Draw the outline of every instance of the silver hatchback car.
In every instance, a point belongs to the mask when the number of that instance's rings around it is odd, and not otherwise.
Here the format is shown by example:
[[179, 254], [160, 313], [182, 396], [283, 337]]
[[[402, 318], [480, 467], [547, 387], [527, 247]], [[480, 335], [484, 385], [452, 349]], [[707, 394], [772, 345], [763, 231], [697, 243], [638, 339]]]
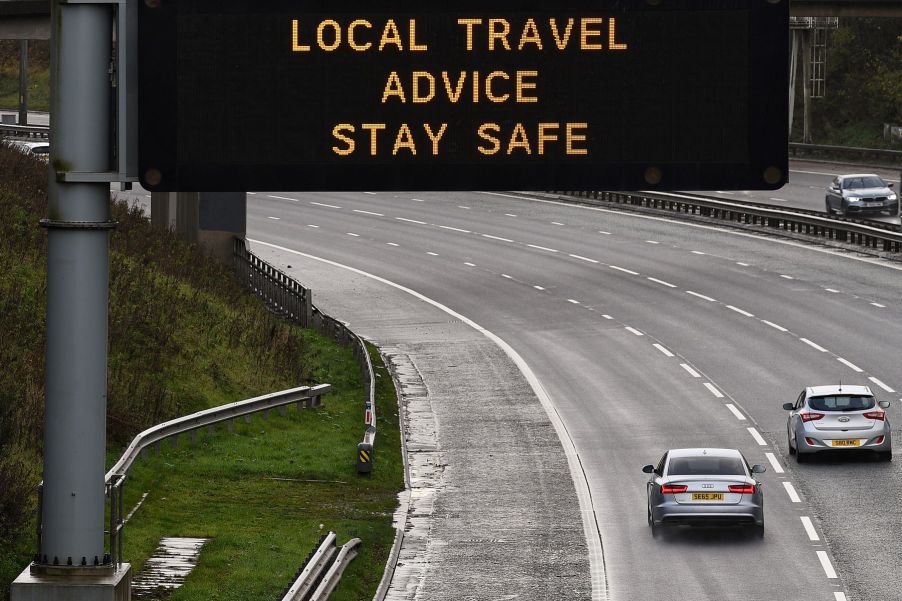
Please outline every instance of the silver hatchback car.
[[795, 403], [784, 403], [783, 408], [790, 412], [787, 421], [788, 452], [795, 455], [799, 464], [815, 453], [830, 450], [853, 450], [864, 449], [876, 452], [881, 459], [892, 460], [891, 428], [885, 409], [891, 404], [887, 401], [877, 401], [868, 386], [833, 385], [808, 387], [800, 394]]
[[763, 495], [760, 484], [751, 474], [764, 472], [766, 468], [762, 465], [749, 466], [742, 454], [736, 449], [707, 448], [692, 448], [668, 450], [657, 465], [645, 465], [642, 471], [651, 475], [647, 483], [647, 514], [653, 537], [657, 536], [666, 525], [698, 525], [705, 526], [738, 525], [752, 527], [759, 537], [764, 536]]

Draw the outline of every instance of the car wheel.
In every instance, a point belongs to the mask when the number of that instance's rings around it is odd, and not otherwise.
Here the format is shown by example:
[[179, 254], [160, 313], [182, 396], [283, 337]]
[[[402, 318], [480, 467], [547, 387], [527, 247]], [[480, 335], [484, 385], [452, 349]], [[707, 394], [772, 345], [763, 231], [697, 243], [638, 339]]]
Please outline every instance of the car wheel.
[[885, 452], [879, 452], [878, 454], [878, 458], [882, 461], [892, 461], [892, 457], [893, 455], [892, 451], [887, 451]]
[[797, 463], [801, 464], [807, 461], [807, 457], [799, 450], [797, 439], [796, 440], [796, 450], [795, 454]]
[[754, 533], [755, 537], [760, 539], [764, 538], [764, 533], [765, 531], [763, 522], [760, 524], [755, 524], [753, 528]]
[[841, 216], [846, 217], [848, 216], [848, 207], [845, 202], [841, 202], [840, 205], [839, 209]]
[[831, 207], [829, 197], [825, 198], [825, 211], [827, 215], [831, 215], [833, 214], [833, 210]]
[[787, 441], [788, 451], [789, 455], [795, 455], [797, 452], [795, 448], [792, 443], [792, 438], [787, 433]]

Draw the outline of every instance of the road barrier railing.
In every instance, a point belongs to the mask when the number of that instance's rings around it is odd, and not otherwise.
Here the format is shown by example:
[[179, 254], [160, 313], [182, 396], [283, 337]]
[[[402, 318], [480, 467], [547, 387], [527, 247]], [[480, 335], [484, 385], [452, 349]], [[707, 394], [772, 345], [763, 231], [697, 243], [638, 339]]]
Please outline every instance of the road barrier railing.
[[849, 160], [864, 162], [875, 161], [892, 164], [898, 166], [902, 161], [902, 151], [896, 150], [863, 148], [838, 146], [795, 143], [789, 143], [789, 157], [800, 159], [810, 158], [819, 159], [827, 158]]
[[305, 287], [289, 276], [255, 255], [247, 247], [244, 239], [235, 238], [233, 252], [236, 272], [245, 285], [266, 303], [272, 311], [304, 327], [310, 327], [319, 333], [332, 339], [344, 346], [351, 346], [365, 386], [364, 417], [364, 437], [357, 449], [357, 469], [360, 474], [373, 472], [376, 430], [375, 375], [370, 356], [364, 341], [344, 323], [320, 311], [312, 302], [312, 290]]
[[353, 538], [339, 549], [337, 547], [337, 537], [335, 533], [330, 531], [327, 535], [323, 536], [317, 549], [311, 552], [304, 564], [297, 574], [294, 582], [285, 589], [280, 597], [280, 601], [326, 601], [339, 582], [346, 567], [356, 556], [361, 542], [359, 538]]
[[0, 137], [19, 139], [49, 139], [50, 134], [50, 130], [49, 126], [33, 126], [10, 124], [0, 124]]
[[697, 216], [726, 223], [773, 233], [782, 231], [825, 241], [833, 241], [889, 253], [902, 253], [902, 228], [896, 225], [873, 222], [866, 223], [849, 219], [831, 217], [811, 211], [788, 210], [759, 204], [739, 203], [700, 196], [676, 193], [639, 191], [634, 192], [580, 191], [550, 192], [565, 199], [570, 198], [583, 199], [590, 204], [617, 205], [631, 207], [639, 207], [677, 214]]
[[[159, 451], [164, 440], [173, 438], [173, 445], [177, 444], [177, 435], [191, 433], [193, 439], [199, 429], [206, 428], [212, 433], [218, 423], [227, 422], [228, 431], [232, 431], [232, 420], [243, 417], [249, 424], [253, 414], [263, 412], [265, 420], [270, 410], [277, 409], [284, 415], [288, 405], [295, 404], [299, 411], [305, 408], [315, 408], [322, 405], [321, 396], [331, 392], [331, 384], [298, 387], [220, 406], [181, 417], [159, 424], [141, 432], [135, 437], [119, 459], [105, 475], [106, 493], [109, 504], [108, 552], [102, 561], [106, 564], [114, 561], [118, 565], [122, 563], [122, 532], [125, 524], [123, 504], [123, 489], [128, 472], [139, 457], [146, 454], [149, 448], [155, 445]], [[56, 565], [58, 560], [44, 556], [42, 550], [41, 518], [43, 482], [38, 488], [37, 551], [35, 562], [47, 565]]]

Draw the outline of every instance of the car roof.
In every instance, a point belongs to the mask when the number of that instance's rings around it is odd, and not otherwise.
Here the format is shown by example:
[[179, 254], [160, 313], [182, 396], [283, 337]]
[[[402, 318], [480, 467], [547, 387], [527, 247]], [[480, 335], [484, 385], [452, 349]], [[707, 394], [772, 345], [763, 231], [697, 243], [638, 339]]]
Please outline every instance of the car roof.
[[878, 175], [871, 173], [867, 174], [852, 174], [840, 175], [839, 177], [843, 179], [847, 178], [862, 177], [879, 177]]
[[668, 453], [669, 457], [686, 457], [709, 456], [722, 457], [726, 456], [742, 458], [741, 454], [737, 449], [715, 448], [686, 448], [682, 449], [671, 449]]
[[812, 386], [806, 388], [808, 397], [817, 396], [825, 396], [842, 394], [853, 395], [857, 395], [874, 396], [868, 386], [854, 385], [829, 385], [827, 386]]

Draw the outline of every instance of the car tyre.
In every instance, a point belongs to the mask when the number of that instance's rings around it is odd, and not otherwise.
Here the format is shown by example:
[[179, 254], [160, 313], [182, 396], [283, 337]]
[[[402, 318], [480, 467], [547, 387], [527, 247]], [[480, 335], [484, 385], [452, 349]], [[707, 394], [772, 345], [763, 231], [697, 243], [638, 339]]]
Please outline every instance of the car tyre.
[[787, 434], [787, 441], [788, 451], [789, 455], [796, 455], [797, 452], [794, 446], [793, 446], [791, 437]]
[[798, 445], [797, 438], [796, 440], [796, 449], [795, 454], [797, 463], [801, 464], [807, 461], [807, 458], [804, 453], [803, 453], [799, 450]]
[[829, 198], [825, 198], [825, 211], [827, 215], [833, 215], [834, 212], [830, 204]]
[[892, 461], [893, 454], [892, 451], [887, 451], [885, 452], [878, 452], [878, 458], [882, 461], [888, 461], [886, 462]]
[[765, 531], [763, 520], [761, 524], [755, 524], [753, 528], [754, 536], [759, 539], [763, 539]]
[[839, 209], [841, 216], [846, 217], [848, 216], [848, 207], [846, 203], [841, 201]]

